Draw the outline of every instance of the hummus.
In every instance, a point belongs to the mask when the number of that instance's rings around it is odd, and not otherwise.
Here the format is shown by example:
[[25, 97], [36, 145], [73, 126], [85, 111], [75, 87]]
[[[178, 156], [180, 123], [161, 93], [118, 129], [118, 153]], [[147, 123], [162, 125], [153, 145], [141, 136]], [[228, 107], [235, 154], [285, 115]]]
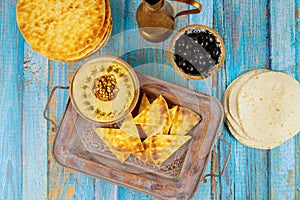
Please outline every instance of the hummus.
[[[77, 109], [83, 117], [87, 118], [95, 122], [111, 122], [116, 121], [126, 114], [135, 102], [134, 102], [138, 94], [136, 90], [137, 86], [133, 79], [133, 72], [128, 69], [125, 65], [121, 63], [116, 60], [101, 60], [98, 62], [89, 62], [87, 63], [77, 71], [73, 80], [71, 91], [72, 99]], [[99, 98], [99, 90], [96, 92], [95, 86], [95, 82], [99, 82], [103, 77], [114, 77], [114, 87], [112, 88], [113, 98], [109, 98], [105, 99]]]

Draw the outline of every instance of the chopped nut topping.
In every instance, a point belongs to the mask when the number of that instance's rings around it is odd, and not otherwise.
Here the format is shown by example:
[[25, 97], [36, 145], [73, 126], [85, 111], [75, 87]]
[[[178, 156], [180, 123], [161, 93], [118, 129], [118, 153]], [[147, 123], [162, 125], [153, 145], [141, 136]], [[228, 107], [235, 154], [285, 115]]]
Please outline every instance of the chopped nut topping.
[[97, 98], [103, 101], [108, 101], [112, 100], [116, 97], [118, 90], [118, 89], [116, 86], [117, 82], [115, 76], [111, 74], [106, 74], [98, 78], [94, 81], [94, 85], [93, 90], [96, 97]]

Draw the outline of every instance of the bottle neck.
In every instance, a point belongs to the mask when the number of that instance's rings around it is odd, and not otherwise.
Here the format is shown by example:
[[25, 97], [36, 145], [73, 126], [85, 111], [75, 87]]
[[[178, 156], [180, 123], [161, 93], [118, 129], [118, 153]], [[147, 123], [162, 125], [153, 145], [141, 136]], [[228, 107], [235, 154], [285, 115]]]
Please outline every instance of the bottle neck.
[[156, 11], [160, 9], [164, 6], [164, 0], [144, 0], [144, 4], [146, 9], [150, 11]]

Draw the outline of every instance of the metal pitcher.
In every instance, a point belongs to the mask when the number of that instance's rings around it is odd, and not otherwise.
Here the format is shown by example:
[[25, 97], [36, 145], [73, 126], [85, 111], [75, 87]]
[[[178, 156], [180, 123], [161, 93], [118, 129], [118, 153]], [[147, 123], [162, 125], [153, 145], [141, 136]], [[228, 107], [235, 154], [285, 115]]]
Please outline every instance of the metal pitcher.
[[159, 42], [163, 41], [168, 38], [171, 34], [174, 28], [175, 18], [182, 15], [191, 14], [196, 14], [201, 12], [202, 6], [200, 3], [194, 0], [171, 0], [184, 3], [191, 5], [195, 7], [195, 9], [182, 11], [175, 15], [172, 7], [168, 1], [164, 0], [144, 0], [139, 6], [136, 13], [136, 19], [139, 27], [140, 33], [145, 39], [151, 42]]

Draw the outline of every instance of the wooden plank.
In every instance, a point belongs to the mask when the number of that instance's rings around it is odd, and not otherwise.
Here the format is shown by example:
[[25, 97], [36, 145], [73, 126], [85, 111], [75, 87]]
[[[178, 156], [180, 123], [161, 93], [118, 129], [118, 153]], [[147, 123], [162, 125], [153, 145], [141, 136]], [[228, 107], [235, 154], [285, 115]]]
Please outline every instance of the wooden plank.
[[[189, 15], [189, 24], [202, 24], [211, 27], [213, 26], [213, 1], [206, 0], [200, 2], [202, 5], [202, 9], [201, 13], [192, 15]], [[212, 79], [211, 77], [203, 80], [188, 80], [188, 88], [189, 88], [205, 93], [209, 95], [212, 95]], [[213, 186], [215, 182], [214, 179], [207, 178], [208, 183], [200, 183], [199, 188], [196, 194], [195, 195], [194, 199], [211, 199], [211, 193], [215, 191], [213, 191]], [[207, 166], [204, 174], [209, 174], [215, 172], [215, 170], [213, 166], [216, 161], [215, 156], [216, 158], [216, 153], [214, 150], [214, 155], [211, 157]], [[189, 9], [192, 9], [191, 5]]]
[[[94, 185], [95, 183], [95, 179], [89, 176], [62, 166], [56, 161], [52, 152], [53, 145], [56, 133], [49, 131], [49, 135], [48, 144], [50, 149], [48, 152], [48, 198], [51, 199], [93, 199], [95, 194], [95, 189]], [[61, 85], [65, 86], [69, 84], [72, 72], [75, 70], [82, 61], [77, 63], [65, 63], [50, 61], [49, 70], [51, 72], [49, 75], [49, 89], [50, 89], [57, 85]], [[51, 103], [50, 116], [58, 123], [60, 120], [66, 104], [68, 96], [68, 90], [64, 91], [58, 91], [56, 97]]]
[[0, 124], [1, 128], [0, 133], [0, 193], [2, 199], [17, 199], [22, 196], [22, 120], [23, 108], [22, 104], [23, 88], [23, 77], [22, 79], [23, 71], [23, 53], [24, 43], [22, 38], [19, 33], [18, 28], [15, 22], [16, 17], [15, 12], [15, 4], [11, 1], [0, 1], [1, 8], [0, 11], [0, 51], [2, 55], [0, 61], [0, 82], [1, 86], [0, 95]]
[[[296, 148], [295, 155], [295, 199], [300, 199], [300, 153], [300, 135], [298, 132], [298, 134], [295, 138], [295, 150]], [[296, 79], [300, 82], [300, 43], [299, 39], [296, 39], [295, 44], [295, 70], [294, 74]], [[295, 34], [295, 38], [300, 38], [300, 14], [299, 16], [300, 8], [300, 1], [296, 1], [295, 4], [295, 29], [296, 33]]]
[[[214, 5], [214, 27], [222, 36], [226, 46], [227, 54], [224, 65], [217, 77], [213, 80], [213, 84], [218, 86], [214, 92], [217, 97], [221, 99], [225, 89], [233, 80], [243, 73], [250, 69], [259, 68], [264, 68], [268, 67], [268, 55], [267, 51], [268, 47], [268, 17], [266, 11], [268, 10], [267, 1], [249, 0], [245, 1], [227, 0], [224, 1], [216, 0]], [[232, 145], [232, 153], [225, 174], [218, 181], [218, 195], [213, 199], [268, 199], [268, 155], [267, 151], [258, 150], [249, 148], [242, 145], [234, 139], [226, 127], [224, 138]], [[226, 146], [221, 146], [219, 151], [223, 154], [227, 151]], [[223, 165], [225, 156], [220, 157], [221, 166]]]
[[[295, 36], [299, 34], [299, 30], [296, 29], [296, 20], [299, 20], [299, 16], [297, 16], [298, 8], [294, 1], [285, 1], [279, 0], [270, 2], [270, 11], [271, 47], [270, 51], [271, 55], [271, 65], [272, 69], [285, 72], [299, 79], [297, 70], [299, 62], [299, 57], [296, 57], [299, 49], [299, 44]], [[296, 151], [299, 150], [299, 136], [297, 136], [271, 151], [270, 182], [270, 189], [271, 191], [270, 198], [285, 199], [294, 199], [299, 192], [297, 189], [297, 184], [299, 185], [299, 167], [299, 158], [298, 161]], [[283, 2], [285, 4], [284, 9], [282, 6]]]
[[43, 113], [44, 107], [48, 98], [48, 90], [47, 86], [48, 80], [48, 64], [47, 59], [41, 56], [36, 52], [31, 50], [31, 47], [25, 42], [24, 53], [25, 51], [24, 60], [24, 72], [23, 85], [24, 89], [23, 106], [23, 130], [22, 137], [23, 143], [22, 147], [23, 161], [23, 199], [45, 199], [47, 196], [47, 123], [43, 117]]

